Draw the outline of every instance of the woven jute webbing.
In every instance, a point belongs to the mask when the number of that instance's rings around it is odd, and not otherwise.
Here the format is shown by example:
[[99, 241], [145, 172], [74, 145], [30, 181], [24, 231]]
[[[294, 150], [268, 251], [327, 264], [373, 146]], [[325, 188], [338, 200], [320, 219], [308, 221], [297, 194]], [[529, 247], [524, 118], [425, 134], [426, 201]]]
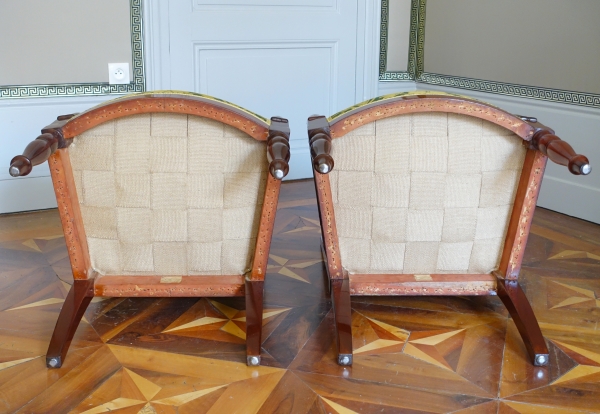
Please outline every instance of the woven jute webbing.
[[103, 275], [194, 275], [243, 274], [249, 267], [255, 244], [267, 175], [266, 149], [264, 144], [233, 128], [216, 121], [189, 115], [157, 113], [131, 116], [102, 124], [75, 138], [68, 150], [72, 165], [93, 268]]
[[397, 116], [370, 123], [334, 141], [332, 154], [336, 168], [330, 173], [333, 201], [343, 267], [351, 273], [463, 273], [489, 273], [498, 266], [526, 150], [521, 139], [509, 131], [479, 118], [443, 113], [427, 113]]

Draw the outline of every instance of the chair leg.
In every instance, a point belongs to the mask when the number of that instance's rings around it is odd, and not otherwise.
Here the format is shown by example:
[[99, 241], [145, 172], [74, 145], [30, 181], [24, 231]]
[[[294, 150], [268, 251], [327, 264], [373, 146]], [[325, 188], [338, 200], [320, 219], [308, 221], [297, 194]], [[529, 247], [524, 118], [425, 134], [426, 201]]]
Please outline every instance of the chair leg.
[[331, 293], [331, 280], [328, 265], [326, 253], [324, 246], [324, 242], [322, 236], [321, 238], [321, 245], [320, 243], [321, 250], [321, 254], [323, 262], [323, 266], [325, 270], [324, 274], [325, 276], [325, 289], [326, 295], [330, 295]]
[[525, 294], [516, 280], [508, 280], [498, 279], [498, 295], [508, 310], [523, 340], [530, 358], [535, 366], [544, 366], [548, 364], [549, 356], [549, 352], [537, 321], [530, 304]]
[[69, 292], [60, 312], [49, 346], [46, 356], [46, 364], [48, 368], [61, 368], [74, 335], [84, 313], [93, 297], [93, 292], [94, 278], [83, 280], [75, 280]]
[[335, 279], [331, 280], [331, 291], [333, 304], [335, 323], [338, 357], [338, 364], [347, 366], [352, 364], [353, 360], [352, 349], [351, 314], [351, 304], [349, 288], [349, 279]]
[[260, 365], [261, 359], [260, 353], [262, 342], [261, 338], [262, 334], [263, 301], [264, 287], [264, 281], [260, 280], [254, 281], [246, 280], [245, 285], [246, 311], [246, 334], [247, 356], [247, 366], [256, 366]]

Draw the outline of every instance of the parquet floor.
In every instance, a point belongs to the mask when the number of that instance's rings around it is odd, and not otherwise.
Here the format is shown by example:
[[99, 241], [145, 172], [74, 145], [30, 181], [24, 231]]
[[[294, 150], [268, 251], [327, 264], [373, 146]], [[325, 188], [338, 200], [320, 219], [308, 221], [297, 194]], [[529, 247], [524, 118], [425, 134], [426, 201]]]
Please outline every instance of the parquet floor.
[[569, 413], [600, 412], [600, 226], [541, 209], [536, 212], [521, 278], [550, 346], [551, 361], [548, 368], [535, 368], [526, 360], [524, 347], [513, 323], [497, 297], [353, 298], [354, 365], [348, 369], [335, 364], [331, 304], [324, 292], [324, 273], [319, 244], [319, 226], [312, 181], [285, 182], [281, 195], [266, 285], [263, 336], [263, 367], [249, 368], [245, 364], [243, 299], [94, 299], [78, 330], [62, 369], [46, 370], [43, 357], [60, 308], [72, 280], [57, 211], [0, 216], [0, 412], [5, 413], [244, 413]]

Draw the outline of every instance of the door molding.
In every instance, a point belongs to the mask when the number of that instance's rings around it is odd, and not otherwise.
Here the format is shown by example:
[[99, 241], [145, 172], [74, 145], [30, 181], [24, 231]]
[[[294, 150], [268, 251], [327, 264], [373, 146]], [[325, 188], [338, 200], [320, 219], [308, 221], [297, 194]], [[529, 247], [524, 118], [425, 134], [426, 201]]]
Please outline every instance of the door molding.
[[144, 28], [143, 37], [145, 54], [144, 54], [146, 74], [146, 87], [147, 91], [165, 89], [170, 89], [170, 71], [169, 48], [169, 5], [167, 1], [155, 0], [144, 0]]
[[[355, 101], [357, 103], [377, 96], [378, 90], [379, 56], [381, 0], [358, 0], [357, 36]], [[171, 89], [170, 74], [169, 29], [169, 5], [167, 1], [153, 0], [144, 0], [144, 41], [146, 77], [147, 90]], [[231, 6], [233, 10], [236, 6]]]
[[328, 94], [331, 98], [329, 110], [332, 113], [336, 112], [338, 94], [336, 88], [339, 64], [338, 59], [338, 42], [334, 40], [325, 40], [312, 40], [309, 42], [305, 42], [293, 40], [289, 41], [251, 41], [241, 42], [237, 41], [209, 42], [193, 42], [192, 47], [193, 47], [195, 72], [194, 86], [196, 91], [203, 94], [208, 94], [208, 91], [202, 88], [203, 84], [205, 88], [208, 83], [204, 77], [207, 75], [203, 68], [202, 52], [212, 50], [218, 51], [231, 50], [238, 50], [267, 49], [275, 50], [280, 49], [299, 49], [303, 50], [312, 49], [328, 49], [330, 69], [329, 78], [329, 89]]

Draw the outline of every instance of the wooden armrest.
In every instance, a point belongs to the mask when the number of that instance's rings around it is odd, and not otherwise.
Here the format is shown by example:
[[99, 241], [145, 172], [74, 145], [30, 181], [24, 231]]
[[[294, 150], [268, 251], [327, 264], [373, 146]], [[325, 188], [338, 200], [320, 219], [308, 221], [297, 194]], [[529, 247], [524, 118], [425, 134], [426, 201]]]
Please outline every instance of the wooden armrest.
[[326, 174], [333, 170], [334, 165], [334, 161], [330, 154], [332, 145], [332, 139], [330, 134], [329, 123], [325, 117], [326, 116], [315, 115], [308, 118], [308, 136], [312, 162], [314, 170], [322, 174]]
[[25, 176], [29, 174], [32, 170], [33, 166], [38, 165], [48, 160], [51, 155], [59, 148], [66, 148], [68, 144], [63, 136], [61, 128], [74, 114], [58, 116], [57, 121], [41, 130], [42, 134], [33, 141], [27, 145], [22, 155], [15, 156], [11, 161], [9, 170], [9, 174], [14, 177]]
[[290, 147], [289, 143], [290, 131], [287, 119], [278, 117], [272, 117], [267, 140], [267, 156], [269, 163], [269, 172], [275, 179], [280, 180], [284, 178], [289, 172]]
[[11, 161], [9, 172], [12, 177], [27, 176], [32, 170], [32, 167], [47, 161], [50, 156], [54, 153], [58, 146], [58, 139], [50, 133], [44, 133], [39, 136], [26, 147], [22, 155], [15, 156]]
[[566, 142], [562, 140], [551, 131], [544, 129], [540, 129], [533, 135], [531, 143], [532, 148], [540, 151], [555, 163], [566, 166], [571, 173], [575, 175], [588, 175], [591, 171], [591, 167], [588, 158], [580, 154], [576, 154], [572, 147]]

